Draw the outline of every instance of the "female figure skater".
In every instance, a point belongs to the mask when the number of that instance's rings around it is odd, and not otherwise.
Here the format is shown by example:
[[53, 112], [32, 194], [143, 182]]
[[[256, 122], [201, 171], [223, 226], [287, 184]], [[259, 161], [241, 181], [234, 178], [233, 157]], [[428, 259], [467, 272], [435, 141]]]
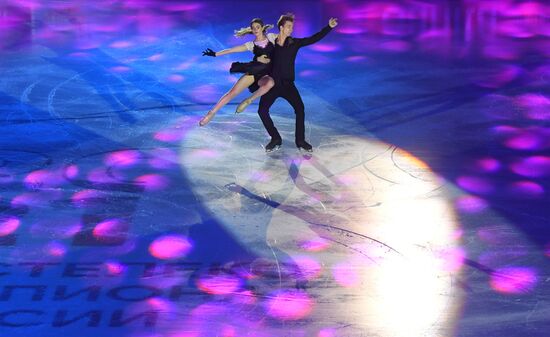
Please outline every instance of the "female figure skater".
[[[253, 34], [255, 39], [244, 44], [217, 52], [215, 52], [209, 48], [203, 51], [203, 56], [210, 56], [214, 57], [248, 50], [254, 52], [254, 57], [252, 62], [245, 63], [237, 62], [232, 63], [230, 73], [245, 73], [241, 77], [227, 93], [223, 95], [213, 108], [200, 120], [199, 125], [203, 126], [210, 122], [216, 113], [224, 106], [247, 87], [257, 98], [268, 92], [274, 85], [273, 79], [268, 75], [271, 69], [270, 57], [274, 47], [274, 43], [276, 35], [271, 33], [266, 35], [266, 31], [274, 26], [265, 24], [261, 19], [255, 18], [251, 22], [249, 27], [243, 28], [235, 32], [235, 36], [240, 37], [247, 34]], [[237, 109], [236, 113], [242, 112], [244, 108]]]

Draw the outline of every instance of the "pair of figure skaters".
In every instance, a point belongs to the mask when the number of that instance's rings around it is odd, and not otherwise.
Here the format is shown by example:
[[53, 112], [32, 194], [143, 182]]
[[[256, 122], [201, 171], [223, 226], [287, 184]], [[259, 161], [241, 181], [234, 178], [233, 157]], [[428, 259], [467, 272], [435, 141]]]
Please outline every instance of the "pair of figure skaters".
[[270, 152], [279, 148], [282, 143], [282, 139], [269, 114], [269, 110], [277, 98], [281, 97], [289, 103], [294, 110], [296, 119], [295, 126], [295, 143], [298, 148], [311, 152], [313, 147], [305, 140], [304, 111], [304, 105], [298, 90], [294, 84], [295, 76], [295, 61], [299, 49], [317, 42], [327, 35], [338, 23], [336, 18], [331, 18], [326, 26], [319, 32], [309, 37], [303, 38], [295, 38], [291, 36], [295, 20], [293, 14], [283, 14], [276, 23], [280, 34], [266, 33], [274, 26], [264, 24], [263, 20], [256, 18], [251, 21], [250, 25], [235, 32], [235, 36], [239, 37], [249, 34], [255, 35], [254, 40], [238, 46], [217, 52], [207, 48], [202, 55], [215, 57], [238, 52], [251, 51], [254, 55], [253, 61], [247, 63], [235, 62], [231, 64], [230, 73], [244, 73], [230, 90], [221, 97], [211, 110], [200, 120], [199, 125], [203, 126], [210, 122], [217, 112], [247, 87], [252, 94], [238, 105], [236, 113], [244, 111], [256, 98], [260, 97], [258, 113], [266, 130], [271, 137], [270, 141], [265, 147], [266, 152]]

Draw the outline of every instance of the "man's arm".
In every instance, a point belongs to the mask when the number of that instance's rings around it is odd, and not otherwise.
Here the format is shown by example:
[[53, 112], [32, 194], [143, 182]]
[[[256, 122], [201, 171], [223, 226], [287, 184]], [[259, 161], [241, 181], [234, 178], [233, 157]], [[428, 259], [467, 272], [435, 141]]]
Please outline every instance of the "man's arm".
[[321, 31], [317, 33], [312, 36], [305, 38], [300, 38], [294, 40], [298, 43], [300, 47], [310, 45], [317, 42], [326, 36], [333, 28], [337, 26], [338, 23], [336, 18], [331, 18], [329, 21], [328, 25], [324, 27]]
[[332, 29], [331, 27], [327, 25], [322, 30], [315, 34], [309, 37], [301, 38], [294, 38], [295, 42], [301, 47], [310, 45], [315, 43], [319, 41], [327, 35]]

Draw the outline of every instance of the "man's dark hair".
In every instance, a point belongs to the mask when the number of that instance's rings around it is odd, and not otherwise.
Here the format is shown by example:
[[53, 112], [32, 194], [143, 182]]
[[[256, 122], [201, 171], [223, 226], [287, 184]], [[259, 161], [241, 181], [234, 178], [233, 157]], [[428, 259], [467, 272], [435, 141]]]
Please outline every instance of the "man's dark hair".
[[280, 32], [282, 26], [284, 26], [287, 21], [294, 22], [294, 19], [295, 17], [293, 13], [287, 13], [285, 14], [280, 16], [279, 20], [277, 22], [277, 26]]

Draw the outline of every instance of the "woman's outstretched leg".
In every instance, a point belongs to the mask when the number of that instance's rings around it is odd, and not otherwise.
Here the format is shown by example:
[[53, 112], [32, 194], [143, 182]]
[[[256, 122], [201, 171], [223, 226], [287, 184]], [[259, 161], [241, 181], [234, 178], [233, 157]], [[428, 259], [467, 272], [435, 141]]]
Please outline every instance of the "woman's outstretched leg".
[[248, 105], [249, 105], [257, 98], [262, 96], [270, 90], [274, 85], [274, 81], [270, 76], [266, 75], [265, 75], [258, 81], [259, 89], [254, 92], [250, 97], [241, 102], [238, 106], [236, 110], [236, 113], [240, 113], [244, 111]]
[[199, 125], [203, 126], [209, 123], [218, 111], [224, 106], [231, 101], [231, 100], [254, 82], [254, 77], [251, 75], [243, 75], [233, 86], [228, 92], [223, 95], [212, 109], [200, 120]]

